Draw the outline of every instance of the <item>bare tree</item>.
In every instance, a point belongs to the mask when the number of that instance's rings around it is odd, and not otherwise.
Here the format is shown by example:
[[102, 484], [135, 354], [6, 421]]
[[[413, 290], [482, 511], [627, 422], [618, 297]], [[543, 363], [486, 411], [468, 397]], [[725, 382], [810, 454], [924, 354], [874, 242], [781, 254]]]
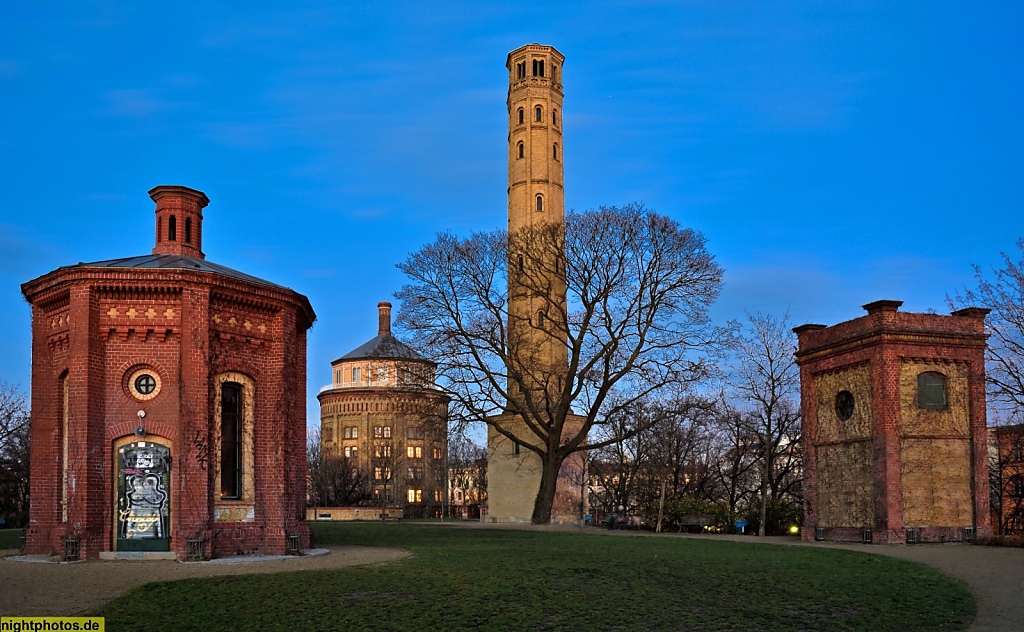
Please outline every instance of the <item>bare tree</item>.
[[1017, 246], [1019, 252], [1012, 257], [1006, 253], [1001, 254], [1004, 267], [991, 269], [991, 278], [979, 265], [973, 265], [977, 287], [967, 289], [947, 299], [953, 309], [975, 306], [991, 308], [986, 324], [990, 336], [988, 340], [986, 378], [988, 383], [991, 405], [1002, 413], [1010, 423], [1024, 422], [1024, 239], [1018, 239]]
[[[465, 240], [445, 233], [398, 265], [411, 281], [396, 294], [403, 304], [397, 323], [438, 363], [440, 381], [453, 399], [454, 417], [489, 424], [496, 432], [540, 457], [541, 475], [531, 521], [549, 523], [562, 461], [575, 452], [604, 446], [644, 429], [639, 426], [627, 427], [598, 443], [586, 443], [593, 429], [666, 385], [684, 385], [705, 379], [710, 371], [702, 355], [715, 346], [721, 333], [710, 325], [707, 310], [720, 291], [722, 271], [705, 247], [704, 236], [635, 204], [566, 215], [565, 224], [543, 224], [508, 235], [503, 231], [475, 234]], [[529, 314], [512, 313], [508, 296], [510, 266], [515, 288], [537, 309]], [[512, 418], [529, 430], [517, 434], [507, 424]], [[565, 365], [552, 361], [563, 348], [567, 356]], [[581, 415], [582, 423], [566, 423], [575, 414]]]
[[759, 536], [765, 536], [769, 492], [774, 500], [792, 490], [796, 479], [790, 475], [799, 465], [799, 440], [800, 424], [799, 407], [796, 401], [799, 387], [799, 377], [794, 358], [796, 340], [786, 314], [779, 318], [766, 314], [747, 314], [747, 326], [736, 342], [737, 360], [733, 385], [747, 405], [756, 424], [757, 442], [761, 471]]
[[365, 473], [360, 471], [356, 458], [346, 458], [337, 447], [325, 447], [322, 442], [321, 430], [317, 429], [310, 436], [307, 442], [307, 457], [309, 484], [307, 504], [313, 507], [334, 507], [355, 505], [368, 499], [367, 480]]
[[[374, 435], [368, 442], [370, 467], [372, 474], [372, 482], [375, 499], [381, 504], [381, 515], [382, 519], [386, 517], [388, 504], [393, 498], [402, 474], [401, 469], [404, 465], [406, 460], [402, 441], [398, 440], [391, 436], [391, 426], [379, 426], [374, 428]], [[406, 486], [414, 482], [405, 477]], [[405, 500], [394, 498], [400, 502]]]
[[29, 497], [29, 412], [27, 396], [16, 387], [0, 381], [0, 517], [17, 526], [27, 521]]

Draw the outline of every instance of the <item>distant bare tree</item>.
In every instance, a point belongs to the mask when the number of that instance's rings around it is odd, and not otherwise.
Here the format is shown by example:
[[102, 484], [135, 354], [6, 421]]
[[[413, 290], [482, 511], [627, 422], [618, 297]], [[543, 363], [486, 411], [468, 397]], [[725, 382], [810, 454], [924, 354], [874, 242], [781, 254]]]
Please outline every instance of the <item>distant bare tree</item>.
[[356, 505], [368, 499], [369, 495], [366, 488], [366, 475], [359, 470], [357, 459], [345, 457], [337, 447], [325, 447], [322, 442], [321, 431], [318, 429], [309, 436], [307, 448], [307, 459], [309, 478], [308, 505], [315, 507], [332, 507]]
[[[597, 443], [587, 441], [595, 427], [607, 425], [620, 412], [669, 385], [686, 385], [705, 379], [710, 370], [703, 356], [719, 342], [721, 332], [710, 325], [707, 310], [720, 291], [722, 271], [705, 247], [705, 237], [637, 204], [566, 215], [565, 224], [544, 224], [509, 235], [502, 231], [475, 234], [465, 240], [445, 233], [398, 265], [411, 281], [396, 294], [403, 301], [397, 324], [413, 338], [414, 345], [438, 362], [439, 380], [452, 397], [453, 416], [464, 420], [489, 423], [497, 433], [538, 455], [541, 462], [540, 486], [531, 518], [534, 523], [549, 523], [559, 470], [566, 458], [576, 452], [603, 447], [644, 430], [643, 426], [625, 426]], [[510, 313], [508, 296], [510, 260], [515, 287], [538, 306], [536, 316]], [[557, 349], [567, 345], [567, 367], [553, 366], [542, 358], [544, 349]], [[508, 413], [524, 422], [530, 432], [517, 436], [497, 415]], [[516, 338], [528, 326], [537, 345], [516, 345]], [[570, 431], [565, 422], [575, 413], [583, 417], [582, 425]], [[567, 302], [558, 298], [565, 287]]]
[[26, 521], [29, 501], [29, 411], [27, 395], [16, 387], [0, 381], [0, 516], [5, 518], [11, 525], [20, 525]]
[[974, 265], [976, 286], [948, 298], [951, 308], [980, 307], [992, 309], [986, 320], [989, 337], [988, 342], [986, 375], [991, 404], [1006, 417], [1007, 422], [1018, 423], [1024, 420], [1024, 238], [1017, 241], [1018, 253], [1002, 253], [1003, 268], [992, 268], [990, 275], [978, 265]]
[[799, 451], [800, 419], [798, 402], [799, 375], [794, 358], [796, 339], [786, 314], [779, 318], [766, 314], [748, 314], [746, 330], [737, 338], [737, 361], [733, 385], [747, 405], [756, 425], [758, 455], [761, 464], [760, 511], [759, 535], [765, 536], [766, 514], [769, 495], [775, 500], [792, 490], [798, 479], [791, 474], [799, 467]]

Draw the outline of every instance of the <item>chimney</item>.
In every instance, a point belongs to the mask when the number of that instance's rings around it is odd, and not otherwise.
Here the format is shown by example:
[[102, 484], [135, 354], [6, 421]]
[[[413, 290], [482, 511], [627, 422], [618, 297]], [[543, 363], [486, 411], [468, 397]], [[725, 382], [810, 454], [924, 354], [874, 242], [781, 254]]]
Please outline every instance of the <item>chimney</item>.
[[150, 190], [149, 195], [156, 203], [156, 242], [152, 253], [162, 255], [181, 255], [201, 259], [206, 259], [202, 249], [202, 211], [209, 203], [209, 199], [203, 192], [182, 186], [170, 185], [161, 185]]
[[392, 306], [390, 302], [378, 302], [379, 322], [379, 328], [378, 335], [391, 335], [391, 308]]

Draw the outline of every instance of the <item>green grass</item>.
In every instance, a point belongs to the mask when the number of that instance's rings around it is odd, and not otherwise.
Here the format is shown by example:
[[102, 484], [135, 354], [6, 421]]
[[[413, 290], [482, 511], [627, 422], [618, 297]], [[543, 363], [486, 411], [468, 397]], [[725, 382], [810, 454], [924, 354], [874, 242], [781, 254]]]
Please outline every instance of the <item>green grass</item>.
[[311, 630], [315, 629], [450, 630], [481, 628], [492, 630], [900, 630], [965, 630], [975, 614], [974, 600], [961, 583], [922, 566], [895, 559], [849, 551], [689, 539], [576, 534], [464, 529], [422, 524], [339, 523], [314, 525], [320, 543], [405, 547], [416, 557], [384, 566], [159, 582], [135, 589], [92, 614], [106, 617], [109, 630]]
[[0, 549], [16, 549], [21, 547], [20, 538], [23, 533], [23, 529], [5, 529], [0, 531]]

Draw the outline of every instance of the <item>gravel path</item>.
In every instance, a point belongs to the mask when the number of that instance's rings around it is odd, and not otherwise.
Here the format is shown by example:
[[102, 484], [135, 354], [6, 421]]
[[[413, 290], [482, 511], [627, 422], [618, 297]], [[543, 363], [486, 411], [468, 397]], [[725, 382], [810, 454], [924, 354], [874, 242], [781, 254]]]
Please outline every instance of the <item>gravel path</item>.
[[327, 555], [277, 558], [272, 561], [256, 561], [232, 563], [216, 562], [181, 563], [173, 561], [94, 561], [68, 564], [22, 562], [0, 559], [0, 616], [71, 616], [85, 612], [117, 597], [130, 588], [152, 581], [171, 580], [209, 576], [263, 573], [334, 568], [385, 563], [411, 556], [409, 551], [396, 548], [341, 546], [330, 548]]

